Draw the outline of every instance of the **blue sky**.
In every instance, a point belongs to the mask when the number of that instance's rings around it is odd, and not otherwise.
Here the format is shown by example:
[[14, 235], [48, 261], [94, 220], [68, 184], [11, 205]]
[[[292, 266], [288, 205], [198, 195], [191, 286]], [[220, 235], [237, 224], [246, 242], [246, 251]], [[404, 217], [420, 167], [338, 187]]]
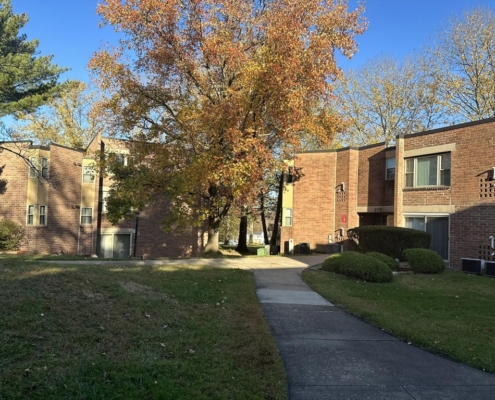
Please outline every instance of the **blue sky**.
[[[64, 76], [66, 78], [90, 81], [86, 68], [90, 56], [106, 42], [116, 42], [116, 35], [111, 27], [98, 28], [99, 19], [95, 10], [99, 0], [11, 0], [15, 13], [26, 12], [30, 20], [23, 31], [30, 38], [40, 39], [40, 53], [54, 55], [54, 60], [58, 65], [71, 68]], [[355, 68], [365, 63], [368, 59], [381, 55], [391, 55], [400, 59], [409, 53], [420, 48], [428, 39], [433, 31], [437, 29], [452, 15], [479, 5], [495, 9], [495, 0], [368, 0], [365, 14], [369, 21], [369, 28], [363, 35], [357, 38], [359, 45], [359, 53], [350, 61], [339, 58], [339, 65], [344, 69]], [[357, 0], [348, 0], [351, 8], [357, 4]]]

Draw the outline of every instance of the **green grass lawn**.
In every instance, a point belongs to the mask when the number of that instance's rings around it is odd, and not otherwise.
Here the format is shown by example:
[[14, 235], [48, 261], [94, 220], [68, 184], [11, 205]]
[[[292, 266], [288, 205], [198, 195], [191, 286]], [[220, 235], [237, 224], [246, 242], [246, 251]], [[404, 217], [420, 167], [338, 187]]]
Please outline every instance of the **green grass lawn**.
[[280, 399], [286, 398], [285, 371], [255, 295], [252, 273], [246, 271], [193, 267], [155, 267], [93, 266], [49, 265], [23, 261], [19, 258], [3, 256], [0, 260], [0, 393], [0, 399]]
[[313, 268], [303, 272], [303, 280], [316, 291], [335, 304], [344, 308], [403, 340], [481, 369], [495, 373], [495, 279], [464, 274], [457, 272], [446, 272], [440, 275], [419, 275], [407, 274], [395, 276], [393, 282], [381, 284], [363, 282]]

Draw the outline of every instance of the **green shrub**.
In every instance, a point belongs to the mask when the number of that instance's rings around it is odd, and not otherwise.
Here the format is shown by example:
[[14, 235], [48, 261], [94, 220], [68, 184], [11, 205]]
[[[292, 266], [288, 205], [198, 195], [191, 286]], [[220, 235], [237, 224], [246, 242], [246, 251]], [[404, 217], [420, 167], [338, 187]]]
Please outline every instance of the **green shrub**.
[[2, 219], [0, 222], [0, 250], [18, 250], [21, 246], [25, 238], [25, 232], [24, 228], [20, 225], [9, 219]]
[[415, 274], [422, 273], [427, 274], [440, 273], [445, 270], [445, 263], [441, 256], [435, 252], [428, 249], [418, 248], [416, 249], [408, 249], [404, 251], [404, 257], [409, 264], [409, 266]]
[[385, 254], [377, 252], [368, 252], [370, 253], [366, 253], [366, 255], [371, 256], [386, 264], [392, 271], [397, 271], [399, 268], [399, 262], [394, 259], [391, 257]]
[[361, 227], [356, 227], [348, 230], [348, 236], [355, 250], [362, 253], [377, 252], [385, 254], [395, 259], [403, 260], [403, 251], [412, 248], [429, 248], [431, 237], [429, 233], [422, 231], [399, 227], [385, 226], [365, 226]]
[[393, 277], [391, 269], [385, 264], [374, 257], [350, 251], [350, 252], [339, 253], [331, 255], [323, 262], [322, 269], [328, 271], [338, 273], [349, 277], [363, 280], [369, 282], [375, 282], [379, 283], [392, 281]]

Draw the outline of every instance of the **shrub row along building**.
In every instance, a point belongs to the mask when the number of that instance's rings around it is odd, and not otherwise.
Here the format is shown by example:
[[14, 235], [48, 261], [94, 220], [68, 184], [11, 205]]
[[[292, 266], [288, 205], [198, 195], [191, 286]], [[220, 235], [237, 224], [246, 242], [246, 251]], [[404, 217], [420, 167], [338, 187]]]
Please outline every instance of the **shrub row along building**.
[[[346, 244], [348, 228], [366, 225], [392, 225], [424, 230], [432, 234], [432, 248], [454, 267], [459, 268], [460, 258], [495, 259], [489, 236], [495, 236], [495, 119], [487, 119], [396, 138], [396, 147], [386, 147], [383, 143], [364, 147], [298, 153], [294, 165], [302, 168], [303, 176], [296, 184], [288, 181], [283, 199], [283, 213], [281, 235], [282, 253], [305, 248], [325, 252], [329, 243]], [[131, 214], [130, 219], [113, 226], [106, 219], [105, 201], [112, 177], [102, 177], [95, 173], [93, 153], [100, 150], [117, 154], [120, 162], [127, 163], [129, 152], [124, 142], [97, 136], [85, 152], [53, 144], [48, 147], [33, 146], [30, 142], [4, 143], [3, 146], [25, 155], [30, 162], [6, 150], [0, 153], [0, 218], [9, 218], [25, 227], [27, 234], [24, 250], [47, 253], [96, 254], [101, 257], [123, 258], [135, 255], [147, 257], [196, 255], [201, 252], [206, 241], [205, 233], [201, 229], [189, 228], [179, 233], [163, 233], [159, 222], [165, 215], [168, 206], [165, 200], [157, 201], [138, 214]]]
[[495, 119], [487, 119], [395, 138], [396, 147], [386, 147], [384, 143], [362, 147], [299, 153], [295, 160], [295, 167], [301, 168], [304, 175], [296, 184], [287, 183], [283, 201], [283, 213], [281, 235], [282, 251], [288, 252], [306, 249], [325, 251], [329, 243], [347, 244], [347, 230], [353, 227], [368, 225], [393, 225], [428, 231], [432, 238], [431, 247], [455, 268], [460, 268], [460, 258], [495, 260], [489, 236], [495, 236]]
[[0, 218], [8, 218], [24, 226], [26, 231], [26, 240], [22, 250], [43, 253], [59, 253], [89, 255], [96, 254], [100, 257], [126, 258], [131, 256], [146, 257], [157, 257], [164, 256], [181, 257], [200, 254], [206, 241], [206, 234], [200, 229], [188, 228], [178, 233], [164, 233], [159, 224], [167, 210], [167, 201], [157, 201], [139, 213], [130, 213], [130, 218], [113, 226], [106, 218], [106, 200], [112, 176], [102, 177], [94, 171], [94, 153], [100, 150], [117, 155], [118, 160], [124, 164], [128, 162], [129, 150], [123, 141], [108, 139], [97, 136], [85, 151], [68, 148], [54, 144], [46, 147], [33, 146], [31, 142], [4, 143], [5, 150], [0, 153]]

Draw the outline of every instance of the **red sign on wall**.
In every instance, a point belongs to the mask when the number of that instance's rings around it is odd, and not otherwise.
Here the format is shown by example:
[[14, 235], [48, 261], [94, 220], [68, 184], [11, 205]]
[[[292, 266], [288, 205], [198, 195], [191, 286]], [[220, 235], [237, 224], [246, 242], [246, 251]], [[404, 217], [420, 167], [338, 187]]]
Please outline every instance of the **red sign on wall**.
[[346, 214], [342, 214], [341, 221], [342, 219], [342, 223], [347, 223], [347, 216]]

